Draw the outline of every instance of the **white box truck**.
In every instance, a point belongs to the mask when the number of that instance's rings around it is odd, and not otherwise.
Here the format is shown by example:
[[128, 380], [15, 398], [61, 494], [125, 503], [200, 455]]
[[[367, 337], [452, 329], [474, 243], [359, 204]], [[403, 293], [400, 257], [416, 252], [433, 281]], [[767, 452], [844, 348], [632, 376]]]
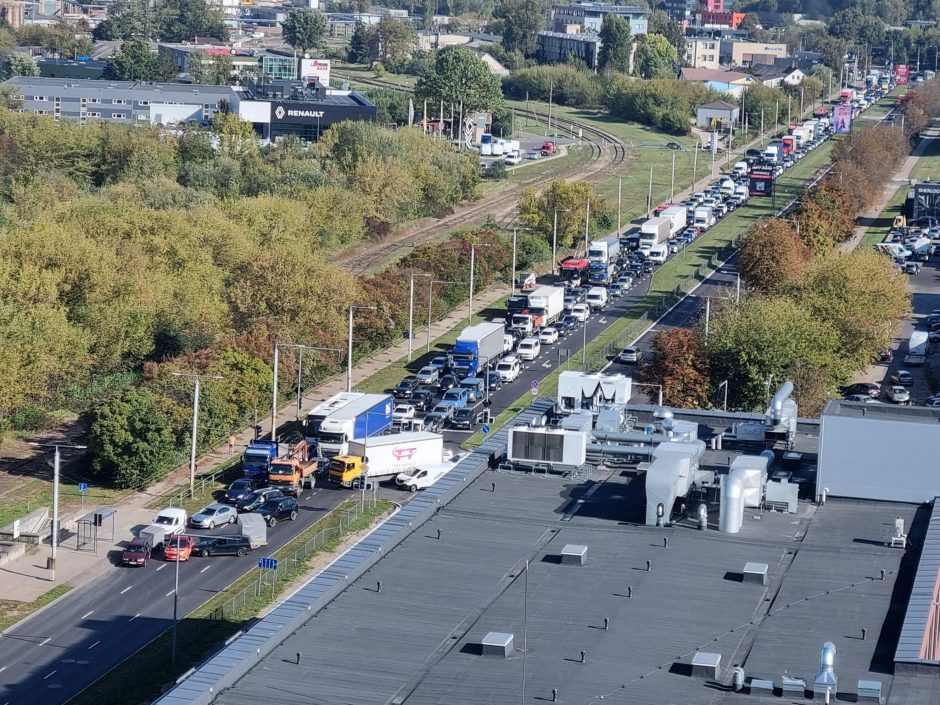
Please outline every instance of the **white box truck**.
[[914, 331], [909, 340], [909, 348], [908, 353], [904, 359], [904, 364], [908, 366], [924, 366], [928, 350], [929, 336], [927, 331]]
[[687, 225], [687, 216], [688, 212], [686, 206], [673, 206], [666, 209], [659, 216], [671, 219], [670, 233], [670, 237], [674, 237], [683, 231]]
[[444, 462], [443, 437], [439, 434], [422, 431], [387, 435], [371, 439], [359, 439], [349, 442], [349, 454], [335, 457], [330, 464], [330, 480], [349, 488], [362, 477], [378, 480], [394, 476], [424, 464], [438, 464]]
[[708, 229], [714, 225], [715, 221], [714, 213], [712, 208], [708, 206], [703, 206], [695, 208], [693, 225], [704, 231]]
[[663, 217], [656, 217], [648, 220], [641, 224], [640, 229], [640, 250], [647, 253], [652, 245], [664, 242], [669, 239], [673, 222], [671, 218]]
[[563, 287], [549, 286], [542, 286], [528, 295], [528, 313], [522, 314], [514, 314], [512, 318], [512, 328], [524, 332], [527, 336], [544, 327], [551, 325], [559, 319], [564, 309], [564, 297], [565, 291]]

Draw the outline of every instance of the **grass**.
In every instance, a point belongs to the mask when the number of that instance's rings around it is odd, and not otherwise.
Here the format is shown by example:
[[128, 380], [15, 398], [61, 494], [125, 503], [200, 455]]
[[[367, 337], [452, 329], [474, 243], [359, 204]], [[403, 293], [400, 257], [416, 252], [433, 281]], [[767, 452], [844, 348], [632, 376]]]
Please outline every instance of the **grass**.
[[0, 601], [0, 632], [6, 631], [11, 627], [43, 607], [51, 603], [72, 590], [72, 586], [68, 584], [61, 584], [44, 593], [31, 602], [25, 603], [14, 601]]
[[[53, 492], [51, 479], [29, 478], [17, 487], [15, 495], [7, 498], [0, 507], [0, 526], [5, 526], [39, 507], [47, 506], [51, 508], [53, 501]], [[59, 499], [60, 499], [60, 512], [64, 513], [80, 506], [82, 501], [77, 482], [70, 478], [63, 472], [61, 476]], [[112, 505], [126, 495], [129, 491], [89, 483], [89, 491], [85, 496], [86, 504]]]
[[344, 503], [274, 553], [282, 562], [274, 588], [277, 597], [272, 597], [272, 591], [265, 590], [236, 611], [226, 613], [223, 619], [208, 618], [234, 595], [256, 583], [256, 573], [252, 570], [180, 621], [177, 628], [177, 664], [170, 662], [171, 640], [170, 633], [166, 632], [113, 669], [70, 701], [70, 705], [96, 705], [119, 702], [133, 703], [150, 702], [160, 694], [162, 689], [216, 650], [229, 638], [244, 628], [248, 622], [277, 599], [282, 592], [308, 571], [311, 561], [317, 556], [335, 552], [345, 537], [368, 528], [393, 508], [390, 502], [380, 501], [346, 526], [342, 527], [343, 531], [305, 559], [292, 564], [288, 559], [318, 532], [340, 527], [341, 516], [357, 502]]

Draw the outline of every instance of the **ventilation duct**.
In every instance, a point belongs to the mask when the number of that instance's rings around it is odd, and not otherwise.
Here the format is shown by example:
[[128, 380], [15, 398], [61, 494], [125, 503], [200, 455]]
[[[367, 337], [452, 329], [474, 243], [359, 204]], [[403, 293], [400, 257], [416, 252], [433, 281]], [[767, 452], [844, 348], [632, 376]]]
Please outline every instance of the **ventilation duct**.
[[721, 532], [734, 534], [739, 533], [743, 523], [744, 505], [744, 483], [738, 475], [729, 475], [725, 479], [721, 489], [721, 497], [719, 523], [719, 528]]
[[834, 670], [836, 651], [836, 646], [831, 642], [826, 642], [822, 647], [820, 653], [820, 663], [818, 671], [814, 681], [814, 692], [818, 694], [824, 694], [828, 691], [834, 696], [837, 692], [837, 688], [838, 680]]
[[783, 418], [784, 403], [788, 400], [792, 393], [793, 389], [793, 383], [788, 380], [778, 389], [771, 401], [769, 406], [768, 413], [772, 420], [774, 425], [779, 424]]

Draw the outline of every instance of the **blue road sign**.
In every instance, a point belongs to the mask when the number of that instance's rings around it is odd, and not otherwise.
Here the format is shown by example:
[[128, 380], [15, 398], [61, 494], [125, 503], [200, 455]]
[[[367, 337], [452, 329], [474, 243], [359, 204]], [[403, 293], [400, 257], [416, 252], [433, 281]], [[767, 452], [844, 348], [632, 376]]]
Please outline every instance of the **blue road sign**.
[[536, 390], [539, 386], [539, 380], [532, 380], [530, 383], [530, 387]]
[[278, 559], [271, 557], [261, 558], [258, 561], [258, 568], [263, 569], [276, 570], [278, 565]]
[[77, 61], [90, 61], [92, 57], [85, 55], [78, 55], [76, 58]]
[[490, 426], [486, 424], [482, 424], [482, 431], [485, 435], [489, 434], [490, 430]]
[[80, 493], [87, 493], [88, 489], [88, 483], [82, 482], [78, 484], [78, 488]]

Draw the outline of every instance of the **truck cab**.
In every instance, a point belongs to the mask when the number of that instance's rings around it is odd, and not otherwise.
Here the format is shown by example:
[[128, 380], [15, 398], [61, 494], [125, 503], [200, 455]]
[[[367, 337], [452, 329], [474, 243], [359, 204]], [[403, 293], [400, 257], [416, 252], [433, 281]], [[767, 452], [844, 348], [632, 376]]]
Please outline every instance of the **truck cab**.
[[345, 487], [351, 487], [354, 482], [364, 473], [367, 466], [363, 457], [348, 455], [340, 455], [331, 459], [330, 464], [329, 476], [331, 480]]

